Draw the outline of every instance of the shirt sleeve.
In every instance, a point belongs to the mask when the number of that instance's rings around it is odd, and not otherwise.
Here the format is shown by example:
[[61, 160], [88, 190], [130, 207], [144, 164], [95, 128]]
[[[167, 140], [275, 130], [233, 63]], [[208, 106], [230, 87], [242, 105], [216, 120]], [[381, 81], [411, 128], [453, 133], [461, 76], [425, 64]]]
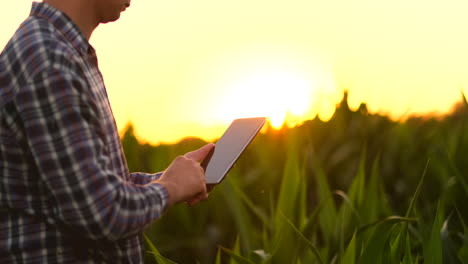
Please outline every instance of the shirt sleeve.
[[[47, 188], [54, 212], [53, 219], [92, 239], [116, 240], [139, 233], [150, 223], [161, 216], [168, 205], [168, 192], [162, 185], [149, 183], [151, 178], [158, 177], [149, 175], [145, 181], [143, 174], [121, 175], [112, 167], [106, 144], [107, 132], [101, 121], [102, 115], [86, 81], [82, 76], [60, 68], [43, 73], [21, 89], [16, 98], [18, 112], [23, 124], [27, 143], [41, 180]], [[137, 180], [133, 182], [124, 180], [132, 177]]]
[[159, 172], [154, 174], [151, 174], [139, 172], [133, 172], [135, 173], [130, 173], [130, 180], [135, 184], [147, 184], [158, 179], [159, 179], [163, 172]]

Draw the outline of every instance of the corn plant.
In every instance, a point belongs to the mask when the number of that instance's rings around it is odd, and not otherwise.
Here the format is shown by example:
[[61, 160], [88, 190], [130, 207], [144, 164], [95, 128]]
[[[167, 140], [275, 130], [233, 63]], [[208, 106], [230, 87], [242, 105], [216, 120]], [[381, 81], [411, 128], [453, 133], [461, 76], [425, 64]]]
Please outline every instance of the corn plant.
[[[209, 200], [193, 207], [178, 204], [145, 232], [147, 263], [395, 263], [468, 263], [468, 208], [464, 203], [468, 197], [468, 164], [466, 160], [468, 152], [468, 105], [464, 99], [451, 114], [443, 118], [413, 117], [403, 121], [392, 121], [388, 117], [369, 114], [363, 104], [357, 111], [350, 111], [345, 98], [329, 123], [314, 119], [294, 128], [270, 129], [256, 138], [224, 182], [213, 190]], [[162, 171], [175, 156], [205, 144], [200, 140], [192, 139], [173, 145], [152, 146], [139, 144], [129, 128], [122, 139], [131, 170]]]

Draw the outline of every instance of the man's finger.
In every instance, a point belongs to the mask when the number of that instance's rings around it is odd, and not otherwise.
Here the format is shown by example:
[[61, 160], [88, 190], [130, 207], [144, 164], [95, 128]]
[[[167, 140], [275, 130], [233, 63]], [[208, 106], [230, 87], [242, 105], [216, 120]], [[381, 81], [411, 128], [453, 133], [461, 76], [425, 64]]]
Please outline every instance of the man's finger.
[[186, 158], [199, 162], [203, 161], [204, 159], [208, 154], [214, 147], [215, 145], [212, 143], [210, 143], [197, 150], [190, 152], [186, 154], [185, 155]]
[[208, 193], [202, 193], [198, 195], [196, 195], [196, 196], [192, 198], [188, 201], [186, 202], [191, 206], [192, 206], [199, 203], [200, 202], [208, 199]]

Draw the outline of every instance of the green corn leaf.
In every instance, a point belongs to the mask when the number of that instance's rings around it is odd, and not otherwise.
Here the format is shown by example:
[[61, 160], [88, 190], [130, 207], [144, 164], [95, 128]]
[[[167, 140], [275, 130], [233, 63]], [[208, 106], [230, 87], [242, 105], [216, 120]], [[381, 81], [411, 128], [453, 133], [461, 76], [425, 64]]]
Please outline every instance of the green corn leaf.
[[147, 236], [146, 234], [143, 234], [145, 240], [149, 246], [151, 250], [150, 254], [151, 253], [154, 256], [155, 260], [158, 264], [177, 264], [177, 263], [166, 258], [162, 256], [155, 246]]
[[255, 250], [250, 253], [249, 259], [256, 263], [264, 263], [269, 260], [272, 255], [266, 252], [262, 249], [258, 250]]
[[342, 191], [337, 190], [339, 191], [334, 191], [333, 194], [343, 199], [344, 203], [344, 205], [347, 205], [351, 212], [354, 216], [358, 224], [361, 222], [361, 218], [359, 213], [353, 204], [350, 198]]
[[[339, 239], [340, 251], [340, 255], [344, 255], [344, 246], [346, 241], [350, 241], [347, 238], [345, 241], [345, 236], [346, 228], [350, 227], [351, 223], [353, 222], [360, 223], [360, 218], [359, 214], [355, 208], [353, 204], [349, 198], [344, 192], [340, 191], [335, 191], [334, 194], [335, 194], [341, 198], [342, 198], [344, 202], [340, 209], [339, 221], [338, 222], [340, 226], [339, 231]], [[352, 213], [353, 214], [348, 214], [348, 207]], [[352, 221], [354, 220], [352, 216], [354, 216], [355, 220], [356, 221]]]
[[457, 255], [462, 264], [468, 264], [468, 244], [464, 244], [459, 250]]
[[306, 245], [311, 251], [314, 255], [319, 263], [322, 264], [324, 263], [317, 249], [310, 240], [307, 239], [297, 228], [281, 211], [280, 214], [286, 222], [294, 231], [298, 236]]
[[231, 185], [237, 196], [241, 198], [241, 199], [250, 211], [261, 221], [263, 225], [269, 228], [272, 228], [270, 219], [269, 218], [259, 207], [255, 205], [239, 187], [235, 184]]
[[263, 231], [261, 234], [262, 238], [262, 244], [264, 247], [264, 249], [270, 252], [272, 251], [273, 245], [269, 242], [271, 242], [269, 232], [270, 231], [272, 230], [267, 230], [264, 226]]
[[458, 209], [456, 207], [456, 211], [460, 221], [462, 223], [463, 229], [463, 233], [460, 231], [458, 234], [462, 241], [461, 246], [458, 251], [457, 255], [459, 260], [464, 264], [468, 264], [468, 228], [461, 214]]
[[221, 264], [221, 251], [218, 247], [218, 249], [216, 257], [215, 264]]
[[360, 208], [364, 200], [365, 188], [365, 170], [366, 152], [364, 151], [361, 156], [359, 168], [357, 173], [348, 192], [349, 194], [350, 199], [355, 206], [356, 208]]
[[460, 221], [461, 222], [463, 227], [464, 233], [468, 235], [468, 227], [460, 212], [458, 208], [455, 208], [456, 211]]
[[268, 256], [262, 263], [263, 264], [270, 264], [272, 262], [273, 258], [277, 252], [279, 243], [276, 244], [274, 248]]
[[344, 254], [344, 250], [345, 236], [350, 236], [351, 234], [350, 230], [352, 230], [354, 226], [359, 226], [361, 221], [361, 217], [359, 212], [363, 209], [362, 207], [364, 202], [365, 188], [365, 169], [366, 151], [364, 150], [361, 155], [360, 159], [359, 168], [357, 173], [352, 183], [347, 195], [340, 191], [336, 192], [344, 201], [341, 205], [338, 212], [339, 220], [336, 226], [338, 229], [339, 245], [340, 255]]
[[415, 192], [410, 202], [410, 204], [407, 211], [405, 216], [409, 218], [411, 214], [415, 205], [416, 201], [418, 198], [420, 194], [425, 177], [427, 173], [428, 168], [430, 161], [431, 160], [427, 160], [425, 168], [421, 178], [419, 182]]
[[403, 259], [403, 264], [414, 264], [413, 258], [412, 255], [412, 249], [411, 247], [409, 233], [406, 238], [405, 255]]
[[289, 261], [293, 261], [292, 258], [296, 257], [298, 249], [296, 245], [297, 243], [294, 232], [292, 232], [288, 227], [287, 229], [281, 215], [283, 213], [296, 224], [302, 222], [298, 220], [299, 212], [298, 202], [300, 196], [301, 174], [299, 159], [295, 150], [290, 148], [284, 171], [277, 202], [276, 209], [273, 220], [274, 226], [273, 240], [275, 244], [274, 250], [275, 252], [274, 260], [280, 262]]
[[233, 251], [234, 253], [239, 254], [241, 253], [240, 245], [240, 241], [239, 237], [237, 237], [235, 243]]
[[365, 198], [359, 211], [360, 219], [360, 223], [365, 224], [371, 223], [378, 220], [380, 215], [391, 215], [391, 210], [385, 198], [385, 194], [383, 186], [379, 172], [380, 166], [380, 154], [378, 154], [373, 162], [368, 184], [365, 188]]
[[357, 233], [360, 234], [365, 231], [369, 232], [373, 231], [369, 239], [365, 245], [359, 259], [359, 263], [382, 263], [384, 254], [387, 250], [391, 250], [388, 244], [389, 237], [395, 225], [395, 224], [399, 223], [415, 221], [415, 219], [408, 218], [404, 217], [392, 216], [374, 223], [370, 224], [359, 229]]
[[443, 254], [443, 263], [446, 264], [459, 264], [459, 262], [457, 258], [457, 253], [455, 247], [455, 243], [452, 239], [449, 232], [448, 227], [451, 218], [453, 214], [453, 211], [449, 216], [444, 222], [440, 231], [440, 235], [441, 239]]
[[316, 231], [318, 224], [318, 220], [320, 213], [322, 206], [323, 208], [324, 203], [320, 204], [319, 204], [306, 219], [304, 222], [304, 223], [300, 230], [301, 230], [302, 233], [307, 234], [305, 235], [311, 234], [315, 231]]
[[367, 246], [363, 249], [362, 254], [359, 260], [359, 263], [372, 263], [379, 264], [383, 263], [383, 257], [385, 250], [388, 250], [386, 246], [391, 232], [394, 224], [389, 222], [378, 226], [377, 225], [373, 234], [368, 241]]
[[219, 248], [226, 253], [231, 257], [231, 264], [255, 264], [254, 262], [242, 256], [238, 253], [232, 250], [220, 246]]
[[[300, 173], [300, 180], [298, 198], [299, 200], [298, 204], [299, 212], [298, 216], [299, 222], [299, 226], [303, 226], [306, 223], [307, 219], [308, 210], [307, 191], [308, 183], [306, 175], [305, 166], [302, 166]], [[305, 162], [304, 160], [302, 164], [306, 164], [306, 160]]]
[[321, 209], [318, 215], [320, 227], [324, 234], [327, 244], [331, 244], [335, 238], [336, 232], [335, 228], [337, 219], [337, 211], [336, 206], [333, 200], [333, 195], [330, 188], [327, 178], [324, 172], [318, 162], [314, 159], [312, 159], [312, 163], [317, 185], [317, 194], [319, 201], [319, 205]]
[[433, 221], [432, 229], [429, 240], [426, 241], [424, 247], [424, 264], [438, 264], [443, 263], [442, 247], [441, 236], [441, 231], [443, 224], [443, 211], [442, 204], [439, 202], [434, 222]]
[[346, 264], [355, 264], [356, 262], [356, 232], [354, 232], [353, 236], [346, 249], [342, 258], [341, 263]]
[[[405, 240], [407, 236], [408, 228], [408, 224], [404, 222], [398, 235], [399, 240], [397, 238], [391, 248], [391, 257], [394, 262], [400, 262], [401, 257], [404, 253], [404, 247], [406, 243]], [[410, 202], [410, 204], [405, 215], [406, 217], [410, 217], [413, 211], [413, 209], [420, 194], [429, 166], [430, 160], [427, 160], [424, 171], [418, 184], [414, 194]]]
[[448, 159], [448, 164], [450, 167], [452, 172], [456, 177], [458, 181], [461, 185], [462, 186], [466, 196], [468, 197], [468, 183], [465, 178], [466, 178], [466, 175], [463, 175], [457, 167], [454, 161], [453, 160], [452, 156], [448, 150], [446, 151]]
[[358, 235], [371, 229], [374, 227], [388, 223], [396, 223], [413, 222], [417, 222], [417, 219], [415, 218], [404, 217], [398, 216], [392, 216], [388, 217], [370, 224], [364, 226], [359, 228], [357, 232], [359, 234]]
[[300, 182], [301, 176], [301, 171], [296, 151], [289, 151], [288, 157], [284, 171], [277, 204], [276, 209], [276, 215], [275, 220], [276, 222], [275, 229], [278, 230], [282, 224], [283, 220], [279, 216], [280, 212], [282, 212], [295, 222], [296, 218], [297, 206], [299, 187], [302, 183]]
[[231, 210], [231, 214], [235, 221], [236, 226], [241, 240], [244, 252], [248, 252], [252, 250], [252, 242], [254, 242], [254, 236], [256, 231], [252, 224], [250, 215], [248, 214], [247, 209], [236, 191], [234, 187], [235, 183], [235, 175], [231, 174], [226, 180], [221, 187], [227, 204], [229, 209]]

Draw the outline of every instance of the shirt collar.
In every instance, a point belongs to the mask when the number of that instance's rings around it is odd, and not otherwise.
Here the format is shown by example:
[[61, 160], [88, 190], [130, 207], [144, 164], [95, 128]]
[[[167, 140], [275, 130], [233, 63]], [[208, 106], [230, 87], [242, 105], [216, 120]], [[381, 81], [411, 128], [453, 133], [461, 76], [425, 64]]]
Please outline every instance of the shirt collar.
[[55, 27], [72, 45], [76, 50], [83, 54], [93, 53], [94, 51], [93, 47], [91, 46], [78, 27], [72, 20], [70, 17], [63, 12], [45, 3], [41, 2], [33, 2], [31, 11], [30, 16], [45, 19]]

